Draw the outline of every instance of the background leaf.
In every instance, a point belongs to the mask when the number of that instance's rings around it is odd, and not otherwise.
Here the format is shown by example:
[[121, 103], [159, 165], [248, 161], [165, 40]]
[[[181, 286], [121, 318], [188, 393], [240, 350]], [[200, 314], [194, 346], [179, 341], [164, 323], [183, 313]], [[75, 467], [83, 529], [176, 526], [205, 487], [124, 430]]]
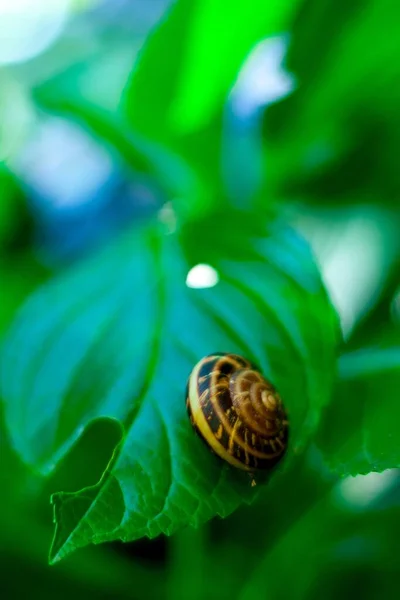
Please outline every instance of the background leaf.
[[[236, 472], [210, 454], [191, 429], [185, 407], [185, 382], [196, 361], [206, 354], [219, 350], [237, 352], [254, 360], [279, 389], [290, 414], [291, 438], [287, 461], [306, 444], [318, 424], [320, 412], [329, 399], [333, 375], [337, 323], [306, 245], [293, 233], [277, 225], [270, 228], [267, 237], [242, 237], [246, 250], [239, 262], [231, 257], [229, 244], [220, 246], [213, 265], [221, 278], [216, 288], [188, 289], [184, 282], [190, 266], [173, 236], [163, 236], [152, 227], [137, 234], [129, 232], [118, 244], [43, 288], [28, 302], [11, 331], [4, 353], [2, 378], [7, 420], [14, 444], [26, 462], [48, 474], [68, 451], [89, 423], [103, 416], [121, 421], [127, 434], [99, 484], [76, 493], [54, 495], [55, 511], [58, 527], [51, 559], [56, 561], [79, 545], [122, 538], [126, 540], [172, 532], [185, 524], [198, 525], [216, 514], [225, 516], [255, 496], [246, 473]], [[73, 296], [67, 293], [71, 288], [78, 292]], [[191, 249], [184, 245], [187, 257]]]
[[217, 4], [211, 0], [180, 0], [174, 4], [164, 22], [152, 35], [144, 48], [132, 75], [132, 79], [127, 92], [126, 105], [133, 127], [152, 138], [174, 140], [175, 136], [206, 126], [221, 109], [242, 63], [255, 44], [263, 38], [280, 32], [285, 29], [297, 5], [297, 0], [282, 3], [273, 1], [266, 4], [260, 0], [245, 4], [237, 0], [229, 2], [223, 0]]
[[221, 155], [224, 124], [223, 109], [240, 67], [256, 43], [265, 37], [281, 32], [288, 24], [297, 4], [297, 0], [282, 3], [274, 0], [268, 3], [256, 0], [250, 3], [206, 0], [180, 0], [173, 4], [160, 26], [151, 34], [134, 67], [124, 98], [124, 111], [133, 131], [142, 134], [145, 138], [161, 142], [182, 156], [198, 177], [198, 191], [190, 199], [191, 208], [187, 207], [186, 212], [189, 216], [207, 214], [212, 206], [226, 204], [225, 193], [221, 171]]
[[174, 104], [170, 107], [169, 118], [179, 131], [185, 133], [205, 125], [224, 103], [230, 89], [243, 62], [255, 44], [265, 37], [280, 33], [287, 27], [298, 4], [298, 0], [290, 0], [286, 2], [254, 0], [249, 3], [244, 3], [239, 0], [223, 0], [217, 4], [211, 0], [200, 0], [195, 3], [185, 2], [193, 8], [193, 18], [188, 23], [186, 49], [183, 55], [184, 61]]
[[132, 131], [123, 114], [115, 108], [112, 111], [100, 93], [93, 97], [87, 96], [84, 83], [90, 81], [104, 57], [90, 63], [78, 64], [36, 87], [33, 95], [36, 102], [40, 108], [75, 121], [108, 149], [118, 162], [131, 170], [130, 175], [142, 174], [155, 179], [151, 182], [166, 198], [173, 197], [179, 198], [191, 196], [196, 194], [198, 183], [195, 175], [185, 161], [165, 146], [145, 138], [139, 133]]
[[279, 195], [307, 193], [310, 201], [340, 203], [374, 200], [396, 207], [400, 183], [398, 172], [393, 167], [393, 159], [399, 140], [398, 88], [395, 83], [399, 76], [400, 50], [391, 0], [382, 1], [362, 0], [347, 4], [338, 14], [336, 1], [331, 0], [321, 3], [308, 0], [303, 3], [294, 23], [288, 51], [287, 67], [295, 76], [298, 85], [292, 95], [267, 110], [264, 129], [266, 145], [265, 166], [268, 171], [268, 189]]
[[400, 464], [400, 450], [398, 442], [398, 433], [400, 429], [399, 387], [400, 383], [400, 346], [384, 348], [382, 347], [366, 348], [344, 354], [339, 361], [341, 378], [336, 387], [332, 403], [327, 409], [318, 438], [318, 443], [330, 467], [340, 475], [349, 475], [364, 474], [374, 471], [380, 472], [390, 468], [398, 468]]

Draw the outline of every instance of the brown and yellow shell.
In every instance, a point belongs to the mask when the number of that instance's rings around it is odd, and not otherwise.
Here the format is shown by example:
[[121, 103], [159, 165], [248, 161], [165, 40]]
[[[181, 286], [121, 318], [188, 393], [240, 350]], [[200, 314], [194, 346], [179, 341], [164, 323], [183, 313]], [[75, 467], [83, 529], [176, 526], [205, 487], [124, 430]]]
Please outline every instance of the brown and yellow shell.
[[281, 458], [286, 450], [288, 439], [288, 420], [280, 397], [275, 388], [249, 361], [238, 355], [226, 353], [216, 353], [205, 357], [196, 364], [188, 380], [186, 405], [193, 426], [199, 435], [216, 454], [233, 466], [247, 471], [266, 470], [271, 469]]

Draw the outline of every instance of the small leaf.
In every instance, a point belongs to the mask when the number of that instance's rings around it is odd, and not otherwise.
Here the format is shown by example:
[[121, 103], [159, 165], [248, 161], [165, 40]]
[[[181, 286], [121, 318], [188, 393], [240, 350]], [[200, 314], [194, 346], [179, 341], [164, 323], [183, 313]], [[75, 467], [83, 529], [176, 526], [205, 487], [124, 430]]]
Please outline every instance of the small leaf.
[[334, 373], [337, 323], [307, 246], [292, 232], [275, 225], [260, 238], [238, 230], [235, 237], [243, 245], [242, 260], [234, 260], [229, 243], [225, 247], [221, 233], [217, 253], [202, 255], [212, 259], [221, 281], [210, 289], [189, 289], [184, 283], [192, 263], [193, 248], [173, 236], [164, 236], [153, 226], [136, 233], [130, 232], [109, 249], [42, 288], [27, 303], [12, 328], [3, 352], [2, 379], [7, 423], [16, 449], [26, 462], [49, 474], [92, 421], [104, 416], [119, 420], [126, 432], [99, 484], [74, 493], [60, 493], [53, 496], [57, 529], [51, 556], [53, 563], [80, 546], [115, 539], [129, 540], [172, 532], [185, 525], [197, 526], [217, 514], [225, 517], [243, 502], [250, 502], [258, 491], [250, 486], [248, 474], [229, 467], [209, 452], [192, 430], [185, 408], [185, 385], [191, 369], [202, 356], [215, 351], [237, 352], [253, 360], [279, 388], [290, 415], [290, 445], [283, 466], [306, 444], [318, 424], [321, 408], [328, 402]]
[[345, 354], [340, 359], [340, 378], [331, 404], [327, 409], [318, 438], [318, 444], [332, 470], [342, 475], [366, 474], [372, 471], [380, 472], [386, 469], [400, 467], [400, 449], [399, 445], [400, 417], [399, 393], [400, 387], [400, 346], [387, 348], [367, 348]]

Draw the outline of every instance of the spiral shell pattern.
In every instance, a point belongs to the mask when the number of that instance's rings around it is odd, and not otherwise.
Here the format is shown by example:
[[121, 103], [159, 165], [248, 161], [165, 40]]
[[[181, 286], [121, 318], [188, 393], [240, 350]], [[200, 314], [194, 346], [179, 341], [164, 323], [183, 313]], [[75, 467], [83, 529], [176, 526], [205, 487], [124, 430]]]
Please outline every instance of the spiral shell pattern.
[[216, 454], [235, 467], [248, 471], [271, 469], [280, 459], [286, 450], [288, 438], [288, 420], [280, 397], [273, 385], [261, 375], [255, 366], [239, 355], [222, 353], [217, 353], [204, 357], [194, 368], [188, 380], [186, 405], [193, 426], [199, 435]]

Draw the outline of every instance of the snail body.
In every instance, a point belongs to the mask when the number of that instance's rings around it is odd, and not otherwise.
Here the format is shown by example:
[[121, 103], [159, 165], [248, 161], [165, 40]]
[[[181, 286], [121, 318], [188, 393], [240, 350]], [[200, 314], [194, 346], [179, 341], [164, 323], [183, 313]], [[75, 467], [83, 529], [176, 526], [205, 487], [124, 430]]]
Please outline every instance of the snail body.
[[288, 420], [280, 397], [275, 388], [257, 369], [252, 363], [239, 355], [224, 353], [216, 353], [205, 357], [196, 364], [188, 380], [186, 405], [192, 425], [211, 450], [234, 467], [251, 472], [270, 469], [280, 460], [286, 449], [288, 437]]

